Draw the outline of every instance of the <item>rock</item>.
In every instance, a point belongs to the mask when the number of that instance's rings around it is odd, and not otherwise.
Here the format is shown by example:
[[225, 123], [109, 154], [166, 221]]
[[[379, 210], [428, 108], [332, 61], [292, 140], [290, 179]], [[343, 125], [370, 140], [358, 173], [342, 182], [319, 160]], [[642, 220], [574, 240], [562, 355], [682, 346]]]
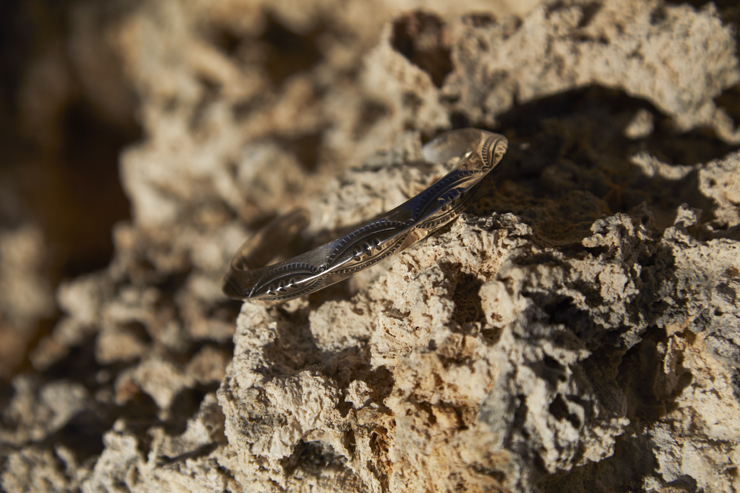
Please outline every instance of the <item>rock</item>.
[[[121, 155], [121, 179], [132, 204], [132, 220], [114, 227], [115, 257], [108, 268], [63, 283], [57, 295], [64, 317], [31, 353], [35, 374], [14, 377], [14, 393], [3, 402], [1, 483], [6, 490], [157, 491], [607, 491], [734, 491], [739, 455], [740, 388], [735, 374], [740, 363], [738, 138], [727, 102], [740, 78], [732, 16], [710, 4], [700, 9], [654, 1], [555, 2], [517, 13], [468, 1], [415, 11], [381, 3], [369, 10], [364, 3], [321, 0], [296, 9], [290, 2], [274, 2], [266, 14], [262, 2], [140, 2], [119, 13], [109, 32], [138, 96], [145, 137]], [[310, 209], [312, 221], [296, 250], [324, 241], [420, 192], [446, 173], [445, 163], [421, 163], [421, 144], [446, 129], [471, 125], [503, 132], [511, 142], [498, 175], [487, 178], [461, 218], [443, 231], [345, 282], [274, 309], [229, 302], [220, 294], [220, 280], [238, 244], [276, 215], [300, 204]]]
[[22, 362], [28, 345], [35, 333], [38, 319], [50, 316], [53, 312], [53, 291], [42, 274], [42, 267], [44, 259], [44, 235], [38, 226], [27, 223], [17, 228], [0, 230], [0, 376], [8, 379]]

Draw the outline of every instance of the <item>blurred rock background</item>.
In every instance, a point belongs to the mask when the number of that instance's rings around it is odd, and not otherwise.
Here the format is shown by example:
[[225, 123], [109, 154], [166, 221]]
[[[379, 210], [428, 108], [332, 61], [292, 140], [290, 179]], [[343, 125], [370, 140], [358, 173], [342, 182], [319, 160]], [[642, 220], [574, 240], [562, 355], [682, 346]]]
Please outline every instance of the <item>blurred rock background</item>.
[[0, 374], [5, 382], [21, 368], [30, 369], [27, 356], [30, 348], [42, 336], [48, 334], [60, 314], [55, 302], [55, 291], [60, 282], [106, 266], [112, 258], [113, 250], [111, 231], [114, 223], [130, 218], [130, 205], [120, 185], [118, 166], [119, 155], [124, 147], [140, 138], [141, 130], [135, 119], [136, 95], [123, 74], [120, 57], [110, 44], [108, 31], [111, 24], [121, 17], [126, 6], [123, 1], [102, 5], [90, 2], [9, 1], [0, 6], [0, 113], [2, 161], [0, 168], [0, 361]]

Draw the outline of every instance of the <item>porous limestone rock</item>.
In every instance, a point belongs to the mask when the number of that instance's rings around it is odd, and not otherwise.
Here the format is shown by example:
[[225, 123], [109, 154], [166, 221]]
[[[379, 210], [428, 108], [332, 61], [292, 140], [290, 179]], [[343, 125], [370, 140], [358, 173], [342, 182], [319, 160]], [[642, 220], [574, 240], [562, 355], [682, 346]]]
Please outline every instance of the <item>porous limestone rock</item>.
[[[289, 2], [229, 1], [215, 3], [142, 1], [122, 12], [111, 34], [139, 97], [144, 139], [121, 155], [121, 178], [132, 203], [133, 221], [115, 227], [116, 257], [108, 268], [64, 283], [56, 296], [66, 316], [31, 354], [36, 374], [14, 379], [14, 393], [3, 400], [1, 485], [8, 491], [302, 491], [323, 492], [514, 491], [518, 492], [733, 491], [738, 489], [740, 409], [740, 250], [740, 154], [731, 105], [723, 108], [718, 97], [740, 82], [732, 12], [652, 1], [549, 2], [518, 14], [483, 2], [430, 3], [425, 10], [399, 10], [383, 2], [371, 13], [363, 2], [310, 1], [297, 8]], [[220, 279], [241, 241], [279, 213], [301, 204], [313, 214], [302, 247], [324, 240], [409, 198], [445, 174], [445, 163], [420, 163], [422, 143], [444, 130], [469, 124], [503, 132], [511, 142], [498, 174], [486, 179], [464, 216], [443, 231], [345, 282], [274, 309], [226, 301], [220, 293]]]

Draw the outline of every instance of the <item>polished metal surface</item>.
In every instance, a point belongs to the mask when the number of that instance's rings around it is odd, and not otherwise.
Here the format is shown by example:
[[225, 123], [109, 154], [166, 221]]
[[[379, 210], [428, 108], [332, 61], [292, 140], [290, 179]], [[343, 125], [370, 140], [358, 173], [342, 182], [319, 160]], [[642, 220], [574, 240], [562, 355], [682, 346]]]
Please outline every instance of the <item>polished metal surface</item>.
[[425, 161], [444, 163], [457, 156], [461, 160], [447, 175], [413, 198], [336, 240], [285, 261], [262, 267], [273, 258], [280, 246], [286, 244], [306, 227], [310, 218], [306, 209], [298, 209], [276, 219], [244, 243], [235, 256], [223, 282], [223, 292], [230, 297], [264, 305], [273, 305], [306, 295], [343, 280], [414, 244], [454, 220], [471, 197], [470, 190], [499, 163], [507, 149], [508, 142], [503, 135], [470, 128], [444, 133], [422, 147], [422, 153]]

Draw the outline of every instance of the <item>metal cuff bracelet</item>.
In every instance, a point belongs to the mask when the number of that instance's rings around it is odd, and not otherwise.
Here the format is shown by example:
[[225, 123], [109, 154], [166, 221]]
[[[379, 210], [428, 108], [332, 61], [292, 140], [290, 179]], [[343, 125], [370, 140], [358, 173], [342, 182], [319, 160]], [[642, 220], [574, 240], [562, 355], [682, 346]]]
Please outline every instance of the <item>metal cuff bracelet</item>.
[[306, 295], [343, 280], [414, 244], [454, 220], [471, 197], [470, 190], [499, 163], [507, 149], [508, 142], [504, 136], [476, 129], [469, 128], [444, 133], [423, 146], [422, 155], [426, 161], [444, 163], [455, 157], [461, 158], [457, 166], [444, 177], [416, 196], [390, 211], [355, 229], [341, 238], [285, 261], [262, 267], [274, 257], [277, 249], [286, 244], [308, 225], [309, 215], [305, 209], [298, 209], [274, 220], [243, 244], [235, 256], [223, 281], [223, 292], [229, 297], [264, 305], [273, 305]]

